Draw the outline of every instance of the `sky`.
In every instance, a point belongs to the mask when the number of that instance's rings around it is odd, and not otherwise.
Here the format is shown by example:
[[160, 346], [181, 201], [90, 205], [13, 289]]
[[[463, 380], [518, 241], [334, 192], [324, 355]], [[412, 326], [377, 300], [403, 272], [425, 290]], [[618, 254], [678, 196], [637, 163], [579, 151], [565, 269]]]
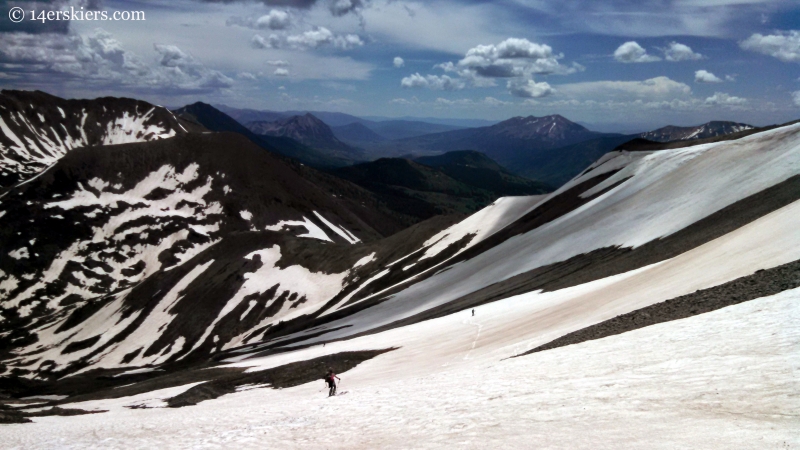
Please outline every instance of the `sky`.
[[[135, 97], [173, 108], [198, 101], [252, 109], [338, 111], [361, 116], [459, 118], [501, 120], [515, 116], [560, 114], [600, 131], [638, 131], [665, 125], [693, 125], [712, 120], [732, 120], [761, 126], [800, 118], [800, 3], [795, 0], [500, 0], [435, 0], [422, 2], [401, 0], [186, 0], [125, 1], [98, 0], [0, 1], [0, 85], [4, 89], [38, 89], [67, 98]], [[88, 20], [89, 15], [55, 15], [56, 11], [144, 14], [144, 20]], [[23, 8], [24, 18], [17, 23], [10, 21], [15, 7]]]

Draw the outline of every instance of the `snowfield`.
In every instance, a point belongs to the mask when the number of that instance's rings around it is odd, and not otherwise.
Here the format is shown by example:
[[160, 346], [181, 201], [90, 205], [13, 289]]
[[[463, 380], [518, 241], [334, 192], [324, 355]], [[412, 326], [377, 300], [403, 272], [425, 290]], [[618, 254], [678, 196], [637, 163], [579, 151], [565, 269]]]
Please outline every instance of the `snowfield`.
[[[580, 207], [531, 231], [514, 236], [480, 254], [408, 287], [380, 304], [328, 324], [327, 328], [348, 327], [325, 335], [325, 339], [347, 337], [398, 321], [449, 302], [516, 275], [602, 248], [634, 248], [677, 232], [729, 205], [764, 190], [800, 173], [800, 123], [735, 140], [658, 152], [622, 152], [602, 159], [595, 169], [583, 174], [546, 198], [528, 205], [533, 209], [540, 208], [566, 190], [608, 171], [607, 165], [618, 171], [585, 193], [590, 196], [612, 188]], [[800, 258], [800, 253], [786, 244], [800, 240], [796, 211], [779, 216], [772, 214], [734, 232], [719, 242], [726, 242], [747, 228], [751, 234], [730, 245], [742, 246], [739, 250], [727, 249], [718, 252], [702, 266], [693, 268], [668, 282], [679, 289], [672, 292], [677, 296], [682, 288], [702, 289], [746, 275], [760, 268], [773, 267]], [[450, 236], [485, 235], [480, 224], [472, 222], [473, 217], [482, 215], [484, 221], [504, 221], [491, 216], [509, 214], [505, 208], [491, 206], [439, 234], [447, 240]], [[671, 298], [644, 298], [653, 303]], [[782, 262], [767, 262], [773, 256]], [[753, 242], [762, 242], [764, 247], [754, 246]], [[775, 220], [781, 223], [771, 224], [764, 220]], [[700, 247], [713, 248], [712, 242]], [[514, 213], [524, 215], [525, 208]], [[736, 258], [726, 253], [734, 250]], [[703, 281], [710, 274], [718, 275]], [[616, 309], [613, 315], [625, 312]]]
[[[170, 448], [344, 448], [777, 449], [800, 448], [800, 122], [734, 140], [647, 152], [621, 150], [609, 153], [561, 188], [549, 195], [502, 198], [462, 221], [442, 216], [391, 235], [376, 232], [365, 202], [329, 200], [337, 185], [318, 190], [299, 172], [282, 181], [276, 161], [258, 149], [258, 169], [219, 166], [229, 159], [204, 159], [237, 138], [181, 136], [176, 118], [157, 119], [162, 110], [134, 108], [112, 112], [101, 134], [107, 145], [153, 139], [182, 164], [164, 162], [156, 151], [143, 170], [116, 174], [117, 166], [75, 180], [47, 175], [0, 201], [0, 232], [10, 240], [0, 255], [0, 375], [25, 378], [23, 383], [3, 385], [0, 422], [21, 419], [6, 407], [40, 413], [54, 407], [90, 411], [97, 414], [30, 417], [33, 423], [0, 425], [0, 449]], [[50, 153], [40, 151], [54, 139], [92, 131], [83, 123], [101, 113], [89, 111], [65, 133], [43, 131], [27, 122], [77, 118], [54, 104], [19, 115], [0, 116], [0, 130], [15, 147], [1, 147], [31, 160], [29, 176], [55, 164], [54, 172], [89, 148], [55, 161], [73, 148], [62, 142]], [[611, 330], [622, 333], [526, 355], [544, 344], [629, 313], [652, 317], [662, 322], [647, 327], [633, 319]], [[305, 383], [327, 365], [344, 369], [338, 397], [328, 398], [321, 380]], [[0, 157], [0, 172], [20, 161]], [[53, 177], [58, 193], [38, 185]], [[25, 148], [31, 132], [40, 140]], [[202, 153], [183, 148], [195, 142]]]
[[[158, 394], [66, 406], [109, 410], [98, 415], [34, 418], [34, 424], [4, 426], [0, 446], [7, 449], [174, 448], [492, 448], [648, 449], [701, 448], [785, 449], [800, 445], [797, 413], [800, 409], [797, 348], [800, 344], [800, 290], [796, 290], [604, 339], [504, 361], [464, 360], [471, 350], [471, 343], [450, 356], [463, 362], [456, 367], [419, 377], [411, 361], [391, 351], [344, 374], [340, 389], [348, 394], [326, 399], [321, 381], [286, 390], [252, 389], [186, 408], [127, 409], [123, 406], [141, 404], [159, 406]], [[473, 320], [466, 312], [426, 323], [456, 331], [470, 343], [477, 327], [488, 313], [483, 311]], [[184, 385], [160, 396], [167, 397], [189, 387]], [[325, 348], [334, 353], [341, 344], [332, 344]]]

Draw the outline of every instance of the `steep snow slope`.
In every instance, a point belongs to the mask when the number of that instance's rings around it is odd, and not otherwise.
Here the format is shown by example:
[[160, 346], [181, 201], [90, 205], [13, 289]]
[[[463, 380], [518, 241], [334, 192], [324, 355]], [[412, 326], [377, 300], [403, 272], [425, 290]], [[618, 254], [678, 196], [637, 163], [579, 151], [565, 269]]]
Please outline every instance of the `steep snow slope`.
[[89, 146], [108, 145], [156, 140], [187, 133], [186, 129], [171, 112], [164, 108], [141, 101], [122, 98], [101, 98], [93, 100], [66, 100], [37, 91], [32, 92], [3, 90], [0, 94], [0, 188], [7, 187], [29, 179], [52, 165], [72, 149]]
[[[559, 190], [544, 197], [505, 198], [444, 230], [422, 224], [384, 239], [369, 239], [372, 208], [330, 190], [315, 190], [297, 180], [279, 177], [293, 168], [272, 169], [219, 142], [205, 149], [203, 142], [230, 136], [203, 135], [116, 148], [139, 155], [163, 145], [172, 148], [144, 166], [116, 158], [128, 170], [117, 182], [118, 166], [102, 163], [107, 148], [72, 151], [54, 169], [2, 199], [4, 234], [13, 244], [0, 259], [3, 287], [9, 290], [0, 331], [6, 350], [3, 371], [30, 378], [10, 387], [22, 396], [51, 395], [54, 400], [27, 409], [44, 413], [52, 406], [111, 411], [91, 417], [41, 418], [0, 438], [5, 446], [54, 446], [46, 428], [88, 447], [110, 437], [143, 446], [188, 445], [375, 447], [527, 446], [532, 441], [554, 448], [776, 447], [793, 444], [797, 405], [793, 353], [800, 341], [797, 325], [800, 248], [800, 123], [730, 141], [662, 151], [609, 153]], [[592, 341], [523, 356], [528, 351], [567, 334], [680, 297], [713, 291], [732, 281], [767, 286], [769, 293], [723, 292], [722, 296], [745, 297], [741, 304]], [[82, 242], [53, 283], [36, 287], [53, 265], [32, 264], [33, 271], [16, 271], [54, 248], [72, 248], [66, 240], [54, 245], [36, 220], [58, 213], [66, 223], [87, 222], [78, 234], [63, 226], [64, 235]], [[322, 400], [314, 370], [378, 349], [384, 352], [342, 373], [345, 396]], [[136, 252], [187, 228], [201, 230], [199, 237], [148, 259]], [[156, 270], [138, 281], [114, 264], [131, 265], [137, 257]], [[291, 386], [270, 374], [291, 372], [307, 377]], [[324, 400], [352, 420], [318, 414]], [[101, 169], [70, 163], [89, 151]], [[795, 269], [782, 279], [762, 277], [788, 265]], [[213, 150], [225, 149], [226, 158], [215, 159]], [[14, 300], [34, 285], [32, 297]], [[119, 256], [103, 262], [102, 250]], [[246, 176], [248, 169], [270, 177]], [[125, 228], [146, 227], [123, 235]]]
[[[579, 194], [574, 209], [530, 229], [514, 228], [520, 221], [494, 234], [491, 247], [483, 248], [479, 245], [451, 261], [458, 264], [443, 263], [426, 268], [424, 276], [413, 274], [419, 281], [413, 279], [401, 288], [373, 295], [374, 304], [323, 326], [336, 330], [324, 335], [325, 339], [341, 338], [376, 329], [468, 297], [508, 280], [578, 257], [600, 251], [632, 250], [674, 236], [718, 211], [783, 182], [800, 173], [800, 125], [793, 125], [753, 135], [743, 139], [658, 152], [622, 152], [608, 155], [595, 166], [540, 202], [526, 216], [548, 208], [576, 189]], [[403, 261], [404, 266], [422, 259], [421, 250], [417, 256]], [[697, 244], [685, 243], [685, 252]], [[469, 232], [459, 231], [458, 235], [469, 237]]]
[[[82, 448], [106, 447], [118, 443], [133, 447], [185, 447], [292, 448], [309, 446], [329, 448], [444, 448], [529, 447], [534, 441], [537, 448], [635, 448], [650, 449], [785, 448], [800, 444], [795, 432], [797, 401], [792, 359], [800, 338], [796, 324], [800, 316], [800, 292], [794, 290], [695, 317], [522, 358], [499, 361], [469, 359], [455, 368], [445, 367], [435, 374], [419, 376], [413, 362], [390, 352], [342, 374], [341, 388], [349, 393], [329, 400], [320, 394], [321, 382], [309, 383], [289, 390], [255, 389], [239, 392], [189, 408], [163, 408], [164, 400], [189, 387], [185, 385], [132, 397], [67, 404], [71, 408], [109, 411], [100, 415], [34, 418], [35, 423], [5, 426], [0, 441], [4, 448], [50, 448], [68, 442]], [[462, 345], [450, 355], [452, 361], [463, 361], [475, 340], [480, 346], [485, 340], [475, 331], [500, 311], [483, 311], [475, 318], [453, 316], [410, 327], [429, 336], [445, 331]], [[334, 343], [326, 347], [334, 352], [348, 343]], [[130, 409], [143, 403], [156, 409]], [[429, 348], [441, 341], [428, 338]]]

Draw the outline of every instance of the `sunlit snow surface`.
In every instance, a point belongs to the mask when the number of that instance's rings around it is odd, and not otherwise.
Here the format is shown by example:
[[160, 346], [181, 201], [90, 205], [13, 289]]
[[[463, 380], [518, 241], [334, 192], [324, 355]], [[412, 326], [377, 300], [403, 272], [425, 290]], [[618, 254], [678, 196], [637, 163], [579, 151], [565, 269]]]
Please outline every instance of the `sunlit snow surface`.
[[[348, 394], [326, 399], [321, 381], [283, 390], [251, 389], [187, 408], [127, 409], [129, 405], [163, 406], [164, 393], [155, 392], [134, 397], [68, 405], [88, 409], [106, 409], [110, 412], [90, 416], [34, 418], [34, 424], [4, 426], [0, 439], [2, 448], [337, 448], [360, 449], [385, 448], [422, 448], [717, 449], [721, 448], [784, 449], [800, 445], [797, 412], [800, 408], [797, 349], [800, 344], [800, 291], [794, 290], [686, 319], [657, 325], [616, 336], [515, 359], [499, 361], [470, 360], [453, 368], [421, 376], [415, 369], [415, 362], [392, 351], [343, 374], [340, 389]], [[476, 328], [483, 320], [494, 318], [499, 311], [486, 310], [473, 319], [464, 313], [409, 327], [408, 333], [425, 333], [430, 352], [435, 354], [440, 340], [430, 338], [432, 333], [446, 333], [456, 339], [460, 347], [452, 346], [452, 360], [462, 360], [471, 350]], [[326, 347], [332, 353], [342, 349], [339, 343]], [[478, 346], [492, 345], [479, 339]]]
[[[676, 232], [744, 198], [762, 191], [800, 173], [800, 123], [736, 140], [656, 152], [615, 153], [601, 159], [594, 169], [578, 177], [555, 193], [531, 206], [541, 207], [561, 192], [603, 173], [617, 172], [585, 194], [590, 195], [623, 182], [609, 191], [569, 213], [526, 233], [515, 236], [477, 256], [449, 268], [409, 287], [380, 304], [329, 324], [330, 328], [351, 325], [347, 328], [326, 334], [325, 339], [349, 336], [400, 320], [451, 301], [516, 275], [598, 249], [609, 247], [635, 247]], [[773, 214], [756, 222], [761, 228], [757, 230], [750, 225], [728, 236], [736, 236], [748, 229], [753, 236], [728, 244], [738, 246], [714, 253], [718, 259], [708, 261], [709, 267], [694, 268], [684, 274], [691, 282], [679, 284], [684, 288], [699, 289], [716, 285], [751, 273], [758, 268], [771, 267], [800, 259], [800, 249], [793, 248], [789, 242], [800, 244], [800, 234], [796, 230], [800, 211], [777, 216]], [[481, 234], [480, 222], [468, 227], [471, 218], [442, 232], [439, 236]], [[724, 237], [700, 248], [712, 249], [715, 242], [727, 242]], [[651, 303], [671, 298], [644, 297]], [[677, 289], [674, 296], [689, 293]], [[764, 242], [762, 247], [753, 247], [754, 242]], [[745, 260], [760, 257], [748, 265]], [[779, 236], [772, 226], [781, 229]], [[776, 220], [774, 225], [764, 220]]]

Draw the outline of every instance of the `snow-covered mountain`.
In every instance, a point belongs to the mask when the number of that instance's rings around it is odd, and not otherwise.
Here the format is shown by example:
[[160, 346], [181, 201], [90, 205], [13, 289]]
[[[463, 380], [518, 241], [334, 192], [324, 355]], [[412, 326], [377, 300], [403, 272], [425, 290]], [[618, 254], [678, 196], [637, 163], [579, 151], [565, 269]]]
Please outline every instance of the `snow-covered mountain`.
[[[237, 133], [189, 133], [155, 141], [74, 149], [32, 181], [11, 187], [0, 200], [0, 374], [3, 393], [20, 402], [0, 407], [0, 419], [13, 422], [40, 415], [77, 415], [9, 429], [0, 439], [3, 446], [56, 446], [60, 441], [41, 430], [48, 425], [83, 446], [101, 445], [97, 428], [142, 424], [144, 433], [130, 432], [142, 447], [175, 441], [192, 447], [227, 438], [280, 447], [304, 442], [325, 447], [381, 446], [409, 429], [426, 429], [425, 436], [407, 432], [404, 446], [430, 445], [427, 430], [439, 437], [432, 446], [452, 446], [455, 433], [477, 433], [498, 444], [523, 429], [518, 445], [569, 436], [578, 424], [622, 447], [633, 423], [651, 434], [673, 431], [671, 443], [742, 443], [748, 447], [792, 435], [795, 391], [790, 362], [800, 341], [794, 320], [800, 313], [800, 123], [715, 142], [634, 152], [624, 146], [601, 157], [554, 193], [502, 198], [464, 220], [439, 216], [397, 232], [397, 216], [371, 193], [345, 181], [272, 155]], [[341, 373], [346, 397], [329, 399], [352, 419], [344, 432], [320, 415], [319, 378], [327, 366]], [[203, 433], [187, 433], [182, 424], [191, 417], [209, 424]], [[716, 436], [702, 438], [713, 425]]]
[[756, 128], [751, 125], [741, 123], [725, 121], [712, 121], [707, 123], [691, 127], [666, 126], [658, 129], [640, 134], [639, 137], [649, 140], [659, 142], [665, 142], [683, 140], [694, 140], [715, 137], [750, 130]]
[[[191, 134], [154, 142], [74, 149], [38, 178], [9, 191], [0, 204], [0, 237], [3, 243], [0, 260], [0, 345], [20, 357], [12, 365], [32, 374], [69, 373], [100, 362], [106, 366], [155, 363], [190, 354], [206, 340], [200, 335], [221, 328], [201, 351], [208, 356], [218, 341], [225, 343], [250, 328], [266, 327], [301, 305], [307, 307], [328, 299], [330, 288], [337, 292], [359, 258], [358, 253], [341, 255], [339, 247], [374, 240], [399, 229], [395, 218], [372, 194], [345, 181], [278, 158], [239, 135], [230, 133]], [[251, 316], [237, 310], [243, 321], [234, 327], [215, 321], [229, 315], [225, 305], [236, 295]], [[218, 271], [201, 289], [203, 300], [183, 292], [200, 272], [200, 268]], [[265, 273], [276, 270], [268, 287], [275, 296], [260, 291], [264, 278], [251, 287], [246, 280], [250, 271], [260, 268]], [[186, 346], [154, 338], [153, 319], [159, 317], [159, 331], [185, 342]], [[319, 274], [285, 263], [314, 257]], [[330, 253], [330, 264], [318, 259]]]
[[18, 91], [2, 90], [0, 94], [0, 188], [8, 187], [29, 179], [51, 166], [70, 150], [82, 147], [150, 141], [187, 133], [187, 130], [168, 109], [141, 101], [122, 98], [100, 98], [92, 100], [66, 100], [38, 91]]

